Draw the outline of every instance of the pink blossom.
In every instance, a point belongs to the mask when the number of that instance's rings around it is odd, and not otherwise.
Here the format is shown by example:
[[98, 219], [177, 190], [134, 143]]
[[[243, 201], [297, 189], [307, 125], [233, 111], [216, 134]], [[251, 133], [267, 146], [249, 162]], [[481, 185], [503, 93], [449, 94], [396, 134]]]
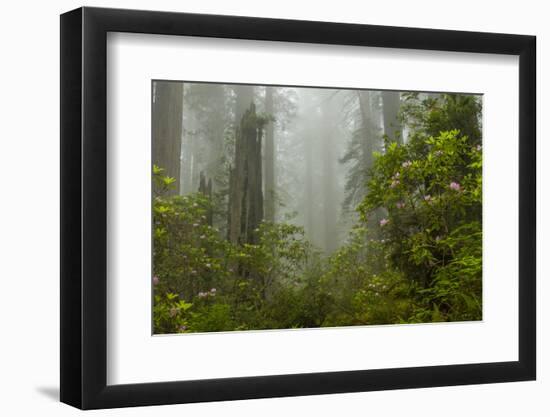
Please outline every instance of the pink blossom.
[[181, 332], [183, 332], [188, 328], [184, 325], [181, 326], [177, 329]]
[[396, 207], [399, 209], [403, 209], [405, 207], [405, 203], [401, 201], [400, 201], [396, 203]]
[[155, 286], [159, 284], [160, 282], [160, 280], [158, 276], [154, 276], [153, 279], [153, 285], [155, 285]]
[[381, 219], [379, 223], [381, 227], [382, 227], [388, 224], [389, 223], [389, 219], [383, 218], [385, 219]]
[[452, 181], [454, 182], [451, 182], [449, 186], [452, 190], [456, 191], [460, 191], [461, 189], [461, 187], [459, 183]]
[[424, 199], [427, 202], [431, 202], [432, 200], [432, 199], [431, 195], [426, 195], [425, 194]]

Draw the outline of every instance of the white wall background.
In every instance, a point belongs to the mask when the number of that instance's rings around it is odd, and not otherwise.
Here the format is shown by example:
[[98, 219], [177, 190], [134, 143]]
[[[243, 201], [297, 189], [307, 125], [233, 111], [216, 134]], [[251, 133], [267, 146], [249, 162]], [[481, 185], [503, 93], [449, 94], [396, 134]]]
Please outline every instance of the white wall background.
[[[0, 294], [0, 412], [6, 416], [29, 415], [66, 416], [78, 414], [76, 410], [58, 403], [59, 291], [59, 14], [82, 5], [78, 1], [60, 0], [55, 2], [10, 2], [3, 5], [0, 26], [1, 62], [0, 117], [0, 178], [2, 201], [0, 205], [0, 277], [3, 285]], [[434, 28], [533, 34], [538, 36], [538, 175], [539, 245], [538, 286], [539, 376], [536, 382], [321, 396], [112, 410], [95, 412], [94, 415], [161, 416], [183, 415], [204, 416], [223, 416], [335, 415], [442, 416], [515, 415], [544, 416], [550, 414], [550, 363], [547, 357], [550, 341], [550, 302], [543, 302], [550, 294], [550, 286], [546, 278], [550, 272], [545, 256], [550, 249], [550, 221], [540, 213], [550, 210], [550, 192], [545, 185], [550, 179], [550, 164], [542, 165], [550, 153], [550, 147], [542, 139], [549, 131], [542, 121], [550, 99], [550, 87], [542, 75], [548, 73], [550, 54], [550, 34], [544, 2], [534, 0], [489, 2], [466, 0], [458, 2], [393, 0], [374, 2], [343, 0], [324, 4], [318, 1], [203, 0], [192, 2], [169, 0], [147, 0], [99, 1], [87, 0], [86, 5], [205, 13], [228, 14]]]

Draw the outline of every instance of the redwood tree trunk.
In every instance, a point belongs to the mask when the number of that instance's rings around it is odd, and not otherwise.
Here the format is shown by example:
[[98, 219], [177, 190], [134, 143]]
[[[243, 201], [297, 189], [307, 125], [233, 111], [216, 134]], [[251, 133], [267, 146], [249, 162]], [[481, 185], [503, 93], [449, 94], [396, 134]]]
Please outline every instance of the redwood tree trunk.
[[256, 116], [255, 107], [253, 103], [243, 116], [236, 134], [234, 165], [230, 171], [229, 210], [228, 223], [228, 239], [233, 243], [256, 243], [256, 230], [263, 219], [262, 166], [261, 150], [262, 146], [262, 133], [263, 127]]
[[155, 82], [154, 87], [154, 97], [152, 121], [153, 125], [153, 163], [158, 166], [164, 169], [164, 174], [175, 179], [174, 186], [169, 194], [178, 194], [180, 190], [180, 159], [181, 153], [182, 131], [183, 91], [183, 83], [179, 82], [166, 82]]

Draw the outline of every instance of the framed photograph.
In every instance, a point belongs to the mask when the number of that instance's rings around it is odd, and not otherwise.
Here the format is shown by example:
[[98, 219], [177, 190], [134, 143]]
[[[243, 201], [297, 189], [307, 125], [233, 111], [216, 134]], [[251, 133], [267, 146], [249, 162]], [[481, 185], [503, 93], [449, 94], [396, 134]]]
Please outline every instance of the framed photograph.
[[82, 409], [104, 408], [534, 380], [536, 375], [535, 252], [536, 243], [535, 140], [535, 37], [531, 36], [84, 7], [61, 15], [61, 401]]

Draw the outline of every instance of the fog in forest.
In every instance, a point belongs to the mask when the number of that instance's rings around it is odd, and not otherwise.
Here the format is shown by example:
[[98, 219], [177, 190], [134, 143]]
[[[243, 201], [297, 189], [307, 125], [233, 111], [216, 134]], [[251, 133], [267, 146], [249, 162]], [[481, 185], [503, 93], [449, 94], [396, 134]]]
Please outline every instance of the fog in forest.
[[463, 94], [163, 81], [153, 81], [152, 88], [154, 333], [168, 333], [448, 321], [481, 320], [482, 222], [482, 96]]
[[[257, 116], [266, 118], [261, 147], [264, 208], [265, 220], [290, 223], [304, 227], [307, 238], [318, 248], [329, 255], [346, 239], [350, 228], [356, 219], [355, 206], [365, 193], [363, 181], [370, 163], [359, 158], [372, 159], [372, 153], [383, 149], [382, 137], [384, 133], [401, 141], [404, 135], [398, 118], [396, 102], [399, 98], [399, 92], [321, 88], [283, 87], [194, 83], [154, 82], [154, 90], [171, 89], [182, 98], [181, 149], [178, 193], [184, 195], [199, 191], [202, 177], [207, 184], [211, 181], [211, 192], [218, 202], [227, 199], [229, 171], [234, 164], [235, 141], [234, 134], [244, 113], [253, 102]], [[213, 215], [213, 222], [222, 232], [227, 230], [227, 214], [218, 209]], [[359, 143], [360, 136], [366, 137], [366, 146]], [[175, 175], [176, 169], [168, 174]], [[173, 126], [178, 124], [167, 120]]]

